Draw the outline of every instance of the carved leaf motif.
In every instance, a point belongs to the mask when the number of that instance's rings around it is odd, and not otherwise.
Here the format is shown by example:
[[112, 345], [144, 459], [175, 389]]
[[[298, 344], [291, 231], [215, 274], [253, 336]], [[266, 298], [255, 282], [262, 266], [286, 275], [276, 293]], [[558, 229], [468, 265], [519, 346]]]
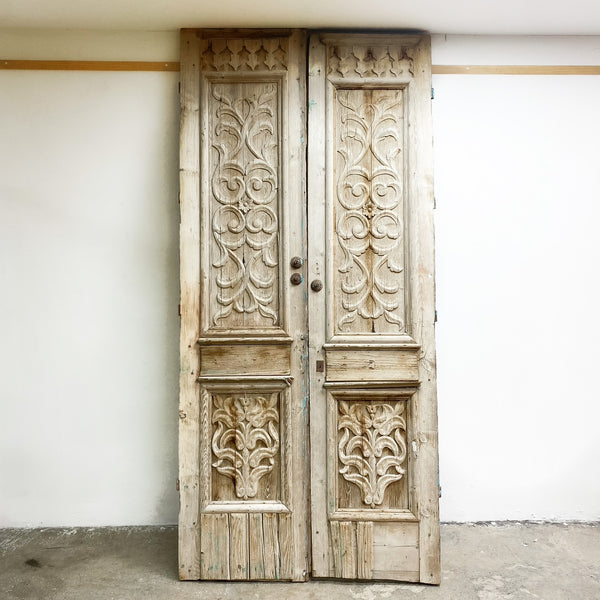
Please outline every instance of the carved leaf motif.
[[339, 472], [346, 480], [358, 486], [361, 490], [363, 502], [372, 508], [383, 503], [386, 488], [392, 483], [401, 479], [405, 473], [404, 462], [406, 458], [406, 422], [402, 415], [405, 403], [398, 401], [393, 404], [339, 401], [338, 430], [340, 434], [338, 442], [338, 454], [341, 465]]
[[371, 321], [382, 317], [400, 331], [404, 329], [403, 316], [402, 277], [398, 275], [403, 272], [402, 245], [402, 211], [403, 191], [400, 156], [403, 140], [401, 117], [402, 98], [397, 92], [376, 96], [368, 103], [360, 91], [355, 95], [349, 90], [338, 91], [338, 154], [342, 160], [337, 176], [336, 187], [337, 204], [336, 211], [336, 231], [341, 257], [338, 268], [338, 286], [343, 293], [338, 328], [342, 329], [360, 317]]
[[[213, 147], [217, 154], [211, 181], [212, 195], [215, 201], [212, 211], [212, 231], [216, 246], [216, 257], [213, 261], [217, 305], [213, 310], [212, 321], [215, 326], [226, 325], [231, 314], [259, 314], [262, 318], [261, 325], [278, 323], [277, 267], [279, 263], [278, 252], [279, 222], [277, 212], [278, 199], [276, 86], [272, 84], [248, 84], [244, 87], [240, 86], [214, 85], [212, 94], [215, 104], [214, 115], [215, 119]], [[232, 91], [241, 87], [245, 93], [234, 96]]]
[[255, 497], [258, 492], [258, 485], [260, 478], [273, 470], [275, 458], [279, 450], [279, 427], [278, 396], [275, 392], [269, 396], [242, 394], [223, 397], [218, 395], [213, 396], [213, 412], [212, 421], [215, 426], [212, 439], [212, 451], [217, 460], [212, 464], [217, 471], [233, 480], [237, 497], [247, 499]]

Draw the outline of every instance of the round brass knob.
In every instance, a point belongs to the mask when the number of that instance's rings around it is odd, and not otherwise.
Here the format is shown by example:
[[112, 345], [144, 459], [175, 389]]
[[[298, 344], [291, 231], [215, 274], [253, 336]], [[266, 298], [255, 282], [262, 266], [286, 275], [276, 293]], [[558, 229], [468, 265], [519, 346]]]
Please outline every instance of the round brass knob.
[[323, 284], [320, 279], [316, 279], [311, 282], [311, 288], [314, 292], [318, 292], [322, 290], [323, 286]]
[[301, 268], [303, 265], [303, 260], [300, 256], [295, 256], [290, 260], [290, 264], [292, 268], [297, 269]]
[[290, 282], [294, 285], [299, 285], [302, 281], [302, 275], [299, 273], [293, 273], [290, 277]]

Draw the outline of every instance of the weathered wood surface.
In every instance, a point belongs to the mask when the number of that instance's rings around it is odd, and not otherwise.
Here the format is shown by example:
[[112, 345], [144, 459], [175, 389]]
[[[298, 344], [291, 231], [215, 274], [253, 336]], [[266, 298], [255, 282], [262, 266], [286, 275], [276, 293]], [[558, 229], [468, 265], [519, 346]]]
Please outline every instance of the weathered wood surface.
[[[308, 568], [308, 540], [310, 536], [313, 576], [353, 579], [390, 579], [439, 583], [439, 547], [434, 320], [432, 185], [429, 39], [425, 36], [315, 34], [310, 39], [308, 137], [305, 110], [305, 34], [300, 31], [232, 31], [185, 31], [182, 36], [182, 291], [180, 472], [182, 505], [180, 519], [180, 577], [187, 579], [305, 580]], [[302, 267], [290, 266], [292, 255], [305, 259]], [[302, 275], [299, 286], [290, 284], [291, 272]], [[306, 285], [322, 281], [322, 289]], [[305, 139], [309, 141], [306, 171]]]
[[[309, 59], [309, 262], [310, 278], [324, 279], [324, 291], [309, 294], [311, 404], [313, 576], [325, 577], [392, 579], [439, 583], [439, 553], [434, 330], [432, 145], [430, 106], [430, 44], [428, 36], [325, 34], [311, 36]], [[316, 362], [324, 359], [324, 373], [315, 371]], [[410, 530], [410, 545], [401, 539]]]
[[194, 464], [201, 491], [194, 497], [200, 521], [182, 513], [182, 526], [201, 539], [202, 560], [190, 543], [185, 541], [186, 555], [200, 563], [202, 568], [187, 572], [186, 578], [219, 579], [278, 579], [305, 580], [307, 571], [307, 437], [308, 407], [305, 396], [306, 317], [305, 286], [288, 286], [291, 255], [305, 257], [305, 110], [305, 35], [299, 31], [213, 31], [184, 31], [183, 69], [193, 72], [193, 83], [185, 87], [184, 113], [193, 112], [194, 122], [186, 126], [182, 146], [193, 140], [194, 199], [188, 189], [182, 196], [182, 228], [193, 227], [195, 243], [182, 246], [182, 264], [193, 263], [194, 303], [185, 305], [185, 312], [194, 328], [193, 343], [185, 348], [196, 362], [193, 381], [182, 387], [182, 401], [194, 406], [194, 429], [185, 439], [196, 438], [196, 445], [183, 460]]
[[181, 38], [182, 66], [181, 70], [180, 177], [180, 204], [181, 208], [180, 241], [180, 295], [181, 309], [180, 344], [179, 455], [180, 508], [179, 519], [179, 575], [181, 579], [198, 579], [200, 575], [200, 527], [199, 516], [200, 494], [199, 484], [200, 480], [200, 417], [199, 413], [200, 389], [196, 382], [199, 366], [199, 359], [196, 344], [200, 331], [200, 266], [198, 258], [198, 248], [200, 243], [199, 216], [199, 99], [198, 95], [199, 71], [197, 58], [199, 50], [198, 39], [194, 34], [184, 33]]

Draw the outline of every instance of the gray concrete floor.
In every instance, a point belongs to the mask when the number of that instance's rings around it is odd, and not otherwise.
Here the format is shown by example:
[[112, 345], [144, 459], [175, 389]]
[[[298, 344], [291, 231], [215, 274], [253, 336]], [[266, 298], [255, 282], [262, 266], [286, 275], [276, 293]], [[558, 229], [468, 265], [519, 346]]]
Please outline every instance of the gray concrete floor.
[[278, 599], [419, 600], [533, 600], [600, 600], [600, 526], [596, 524], [510, 524], [448, 524], [442, 526], [443, 581], [440, 587], [413, 584], [381, 583], [373, 584], [314, 581], [306, 583], [227, 583], [181, 582], [177, 580], [177, 532], [175, 527], [44, 529], [27, 530], [11, 529], [0, 530], [0, 600], [196, 600]]

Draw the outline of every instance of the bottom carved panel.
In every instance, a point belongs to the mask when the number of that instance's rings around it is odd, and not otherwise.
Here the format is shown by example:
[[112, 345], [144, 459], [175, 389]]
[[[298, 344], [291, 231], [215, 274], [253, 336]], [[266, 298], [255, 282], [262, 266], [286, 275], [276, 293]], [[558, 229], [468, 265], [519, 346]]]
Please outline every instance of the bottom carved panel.
[[281, 391], [266, 391], [222, 390], [210, 394], [212, 432], [211, 437], [212, 501], [272, 501], [281, 499]]
[[408, 402], [406, 397], [385, 395], [373, 396], [372, 392], [363, 396], [359, 390], [342, 394], [333, 392], [330, 409], [334, 414], [332, 421], [337, 448], [331, 448], [330, 461], [335, 462], [336, 482], [335, 503], [336, 509], [350, 509], [370, 511], [392, 510], [401, 511], [409, 509], [407, 443], [408, 419]]

